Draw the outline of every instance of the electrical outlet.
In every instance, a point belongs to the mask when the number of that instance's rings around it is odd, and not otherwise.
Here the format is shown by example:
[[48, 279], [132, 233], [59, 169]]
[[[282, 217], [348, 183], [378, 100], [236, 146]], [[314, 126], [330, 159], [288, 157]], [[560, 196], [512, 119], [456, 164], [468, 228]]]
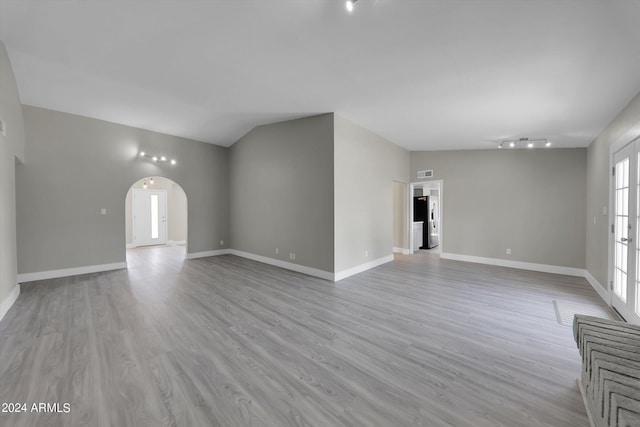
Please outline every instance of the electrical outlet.
[[105, 208], [101, 208], [101, 212], [100, 210], [101, 215], [106, 215], [107, 213], [107, 209]]
[[506, 254], [509, 255], [511, 255], [511, 248], [507, 248], [506, 250]]
[[368, 257], [369, 253], [368, 250], [365, 250], [365, 257]]
[[277, 248], [275, 248], [275, 253], [278, 254], [279, 254], [279, 249]]
[[595, 215], [593, 218], [593, 223], [595, 226], [597, 222], [597, 218]]
[[224, 240], [220, 240], [220, 245], [223, 246], [224, 244]]
[[291, 260], [295, 260], [296, 254], [294, 253], [290, 253], [289, 255], [289, 259]]

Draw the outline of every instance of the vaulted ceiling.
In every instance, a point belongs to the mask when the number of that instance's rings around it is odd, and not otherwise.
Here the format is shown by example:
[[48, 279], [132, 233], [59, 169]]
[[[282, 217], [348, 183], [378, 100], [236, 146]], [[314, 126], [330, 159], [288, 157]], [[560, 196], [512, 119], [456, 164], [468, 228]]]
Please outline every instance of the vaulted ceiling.
[[78, 0], [68, 1], [0, 0], [0, 38], [8, 48], [23, 103], [229, 146], [256, 125], [333, 111], [408, 149], [413, 150], [494, 148], [501, 139], [523, 137], [547, 137], [558, 147], [586, 147], [640, 89], [640, 1], [544, 0], [359, 0], [352, 14], [347, 12], [343, 0], [220, 0], [216, 1]]

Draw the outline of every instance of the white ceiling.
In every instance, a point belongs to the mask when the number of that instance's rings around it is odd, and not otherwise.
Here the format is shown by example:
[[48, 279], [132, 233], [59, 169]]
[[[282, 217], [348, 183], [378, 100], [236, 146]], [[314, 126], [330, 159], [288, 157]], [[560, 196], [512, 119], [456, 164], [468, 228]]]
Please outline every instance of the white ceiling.
[[519, 137], [549, 137], [556, 146], [586, 147], [640, 89], [640, 1], [626, 0], [459, 0], [359, 0], [353, 15], [346, 12], [343, 0], [224, 0], [213, 1], [83, 0], [68, 1], [0, 0], [0, 37], [8, 48], [23, 103], [77, 114], [228, 146], [256, 125], [325, 112], [335, 112], [410, 150], [494, 148], [500, 139]]

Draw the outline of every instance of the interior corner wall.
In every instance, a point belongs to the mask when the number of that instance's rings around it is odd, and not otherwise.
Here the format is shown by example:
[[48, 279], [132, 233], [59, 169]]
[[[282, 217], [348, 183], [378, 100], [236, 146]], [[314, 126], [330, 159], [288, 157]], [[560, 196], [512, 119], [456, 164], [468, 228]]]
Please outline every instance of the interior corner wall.
[[[411, 152], [411, 176], [416, 178], [418, 170], [433, 169], [435, 180], [443, 180], [442, 199], [442, 252], [453, 254], [583, 269], [585, 265], [585, 252], [586, 148], [558, 149], [478, 150], [418, 152]], [[511, 248], [511, 255], [506, 254], [506, 248]]]
[[[22, 274], [125, 262], [125, 197], [131, 185], [140, 179], [150, 176], [161, 176], [171, 179], [182, 187], [189, 201], [188, 220], [188, 252], [193, 253], [224, 249], [218, 242], [229, 241], [228, 148], [60, 112], [25, 106], [23, 112], [26, 135], [27, 162], [17, 167], [16, 176], [18, 272]], [[155, 163], [138, 155], [142, 151], [177, 159], [177, 164]], [[101, 215], [101, 208], [107, 209], [107, 215]]]
[[[316, 116], [259, 126], [232, 145], [230, 152], [230, 192], [232, 249], [243, 252], [333, 273], [333, 236], [334, 232], [333, 215], [333, 114], [325, 114]], [[290, 253], [295, 253], [295, 261], [290, 258]]]
[[17, 296], [17, 260], [16, 235], [15, 167], [17, 161], [25, 161], [25, 144], [24, 129], [20, 97], [10, 62], [4, 45], [0, 40], [0, 119], [5, 123], [6, 135], [0, 134], [0, 319], [2, 318]]
[[[608, 214], [603, 214], [603, 208], [609, 209], [610, 146], [614, 143], [625, 140], [630, 141], [640, 135], [640, 92], [629, 103], [612, 121], [589, 146], [587, 152], [587, 192], [586, 215], [586, 269], [597, 281], [600, 285], [606, 288], [608, 280], [608, 249], [609, 227]], [[596, 217], [596, 224], [592, 221]]]
[[393, 181], [408, 182], [409, 152], [345, 118], [334, 114], [335, 139], [334, 143], [335, 193], [335, 270], [337, 274], [391, 256], [393, 251], [393, 214], [394, 208]]

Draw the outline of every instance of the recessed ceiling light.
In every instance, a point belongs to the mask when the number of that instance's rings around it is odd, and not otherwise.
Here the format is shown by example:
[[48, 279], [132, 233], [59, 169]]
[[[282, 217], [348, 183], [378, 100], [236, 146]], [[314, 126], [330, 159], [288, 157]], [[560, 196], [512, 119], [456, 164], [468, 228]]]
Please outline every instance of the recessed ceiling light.
[[546, 147], [550, 147], [551, 146], [551, 142], [549, 141], [547, 141], [545, 145]]
[[534, 144], [531, 142], [530, 141], [527, 145], [528, 148], [533, 148]]

